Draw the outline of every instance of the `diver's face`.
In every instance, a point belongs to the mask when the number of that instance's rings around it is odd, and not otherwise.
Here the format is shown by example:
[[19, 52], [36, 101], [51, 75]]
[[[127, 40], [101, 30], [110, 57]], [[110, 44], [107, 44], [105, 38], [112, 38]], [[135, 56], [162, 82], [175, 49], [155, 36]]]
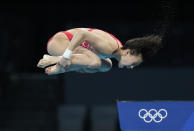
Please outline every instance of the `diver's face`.
[[127, 50], [122, 50], [122, 54], [118, 65], [120, 67], [118, 68], [123, 68], [125, 67], [129, 69], [131, 69], [137, 66], [143, 62], [142, 57], [142, 55], [141, 54], [137, 55], [134, 55], [133, 52], [132, 53], [130, 49], [125, 49]]

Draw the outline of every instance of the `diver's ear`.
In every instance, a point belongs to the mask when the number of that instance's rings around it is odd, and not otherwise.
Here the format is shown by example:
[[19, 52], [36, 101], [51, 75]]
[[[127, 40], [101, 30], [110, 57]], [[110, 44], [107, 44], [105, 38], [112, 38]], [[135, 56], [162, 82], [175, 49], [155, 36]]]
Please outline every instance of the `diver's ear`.
[[122, 55], [126, 55], [130, 54], [130, 49], [126, 49], [122, 51]]
[[127, 54], [130, 54], [130, 49], [127, 49]]

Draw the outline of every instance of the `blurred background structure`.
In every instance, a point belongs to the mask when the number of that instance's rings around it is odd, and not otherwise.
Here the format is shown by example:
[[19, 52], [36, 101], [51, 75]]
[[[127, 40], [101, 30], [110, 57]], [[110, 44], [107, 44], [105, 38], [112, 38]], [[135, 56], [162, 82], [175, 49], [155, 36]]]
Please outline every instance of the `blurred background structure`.
[[[44, 3], [39, 1], [27, 2], [23, 3], [17, 2], [0, 4], [0, 71], [1, 75], [0, 90], [0, 131], [74, 131], [118, 131], [119, 127], [117, 117], [116, 104], [116, 100], [194, 100], [194, 81], [193, 77], [194, 73], [194, 20], [192, 3], [187, 3], [179, 1], [172, 1], [169, 7], [163, 0], [159, 1], [130, 1], [126, 2], [122, 1], [103, 2], [97, 1], [84, 2], [68, 1], [59, 2], [53, 1]], [[116, 36], [124, 44], [128, 39], [154, 33], [160, 32], [163, 28], [162, 26], [166, 21], [165, 17], [169, 15], [169, 25], [164, 36], [164, 47], [152, 58], [133, 70], [121, 70], [117, 68], [117, 62], [113, 60], [114, 67], [110, 72], [104, 73], [86, 74], [70, 73], [54, 76], [48, 76], [44, 74], [44, 70], [37, 68], [36, 64], [46, 52], [46, 46], [48, 39], [58, 31], [66, 30], [71, 28], [82, 27], [98, 28], [106, 31]]]

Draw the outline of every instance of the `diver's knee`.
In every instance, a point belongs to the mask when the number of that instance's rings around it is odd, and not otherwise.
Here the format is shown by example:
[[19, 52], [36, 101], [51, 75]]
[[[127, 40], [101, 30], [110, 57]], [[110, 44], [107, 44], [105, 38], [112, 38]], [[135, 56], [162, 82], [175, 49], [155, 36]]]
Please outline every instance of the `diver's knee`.
[[92, 61], [89, 65], [90, 67], [95, 68], [100, 68], [101, 66], [101, 61], [99, 60], [96, 60]]
[[107, 59], [101, 60], [101, 66], [100, 70], [101, 72], [105, 72], [110, 71], [110, 70], [112, 67], [112, 62], [108, 57]]

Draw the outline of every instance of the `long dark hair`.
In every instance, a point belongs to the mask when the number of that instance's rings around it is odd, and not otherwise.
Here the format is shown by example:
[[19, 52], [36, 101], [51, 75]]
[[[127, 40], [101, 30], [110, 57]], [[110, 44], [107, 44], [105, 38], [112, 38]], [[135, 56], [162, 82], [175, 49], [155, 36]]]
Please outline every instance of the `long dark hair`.
[[150, 35], [148, 36], [147, 36], [131, 39], [127, 41], [121, 49], [130, 49], [133, 54], [131, 55], [136, 55], [141, 54], [143, 59], [144, 60], [150, 57], [156, 53], [162, 46], [162, 38], [158, 35]]
[[132, 55], [136, 55], [141, 54], [143, 59], [144, 60], [154, 55], [159, 49], [163, 47], [162, 41], [165, 35], [168, 30], [168, 28], [174, 19], [175, 15], [175, 9], [176, 4], [172, 1], [164, 0], [160, 0], [159, 3], [160, 8], [158, 13], [162, 13], [159, 15], [161, 16], [161, 20], [158, 21], [158, 25], [153, 29], [153, 33], [150, 35], [145, 36], [131, 39], [127, 41], [121, 49], [130, 49], [132, 53]]

